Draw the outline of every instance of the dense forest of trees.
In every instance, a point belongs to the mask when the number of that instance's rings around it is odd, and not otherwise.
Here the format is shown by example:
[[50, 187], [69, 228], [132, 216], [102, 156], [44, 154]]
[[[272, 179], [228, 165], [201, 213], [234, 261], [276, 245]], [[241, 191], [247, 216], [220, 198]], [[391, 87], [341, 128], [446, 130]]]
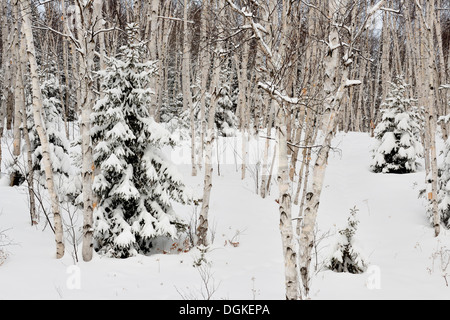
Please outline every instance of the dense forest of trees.
[[[31, 223], [38, 223], [39, 185], [44, 186], [51, 206], [47, 219], [54, 231], [57, 259], [65, 254], [62, 208], [78, 209], [83, 215], [82, 257], [86, 261], [91, 261], [94, 248], [117, 258], [150, 251], [152, 239], [158, 236], [172, 236], [186, 228], [171, 209], [170, 201], [202, 203], [193, 245], [207, 246], [209, 242], [209, 198], [214, 184], [212, 158], [217, 137], [239, 134], [243, 156], [247, 153], [249, 139], [266, 139], [257, 193], [266, 198], [271, 178], [270, 140], [276, 140], [277, 167], [274, 174], [277, 186], [281, 235], [285, 265], [286, 299], [302, 299], [309, 295], [314, 232], [332, 139], [338, 131], [366, 132], [379, 139], [384, 148], [378, 158], [389, 159], [399, 171], [414, 171], [416, 156], [424, 156], [430, 219], [437, 237], [443, 220], [448, 226], [448, 201], [442, 190], [449, 166], [438, 168], [436, 149], [436, 134], [448, 139], [448, 94], [450, 70], [450, 2], [446, 0], [326, 0], [148, 0], [144, 1], [112, 0], [0, 0], [0, 28], [0, 137], [8, 133], [13, 139], [11, 163], [4, 163], [12, 185], [26, 183], [29, 191]], [[191, 144], [190, 164], [192, 175], [204, 175], [203, 197], [199, 200], [187, 195], [176, 171], [161, 154], [161, 148], [174, 144], [166, 127], [174, 122]], [[243, 179], [250, 173], [244, 156], [240, 171]], [[388, 145], [387, 136], [402, 146]], [[401, 117], [394, 114], [393, 105], [401, 109]], [[300, 212], [293, 212], [293, 204], [300, 205]]]

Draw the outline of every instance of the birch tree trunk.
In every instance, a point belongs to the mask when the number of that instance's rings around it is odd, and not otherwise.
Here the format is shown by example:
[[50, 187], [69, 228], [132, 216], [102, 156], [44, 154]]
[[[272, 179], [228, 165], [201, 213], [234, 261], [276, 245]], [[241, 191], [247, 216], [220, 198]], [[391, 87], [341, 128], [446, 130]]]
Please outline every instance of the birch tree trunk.
[[[27, 180], [27, 187], [29, 195], [30, 214], [31, 224], [32, 225], [38, 224], [38, 217], [36, 211], [35, 197], [34, 184], [34, 171], [32, 159], [31, 143], [27, 123], [27, 114], [26, 105], [25, 103], [21, 106], [23, 107], [22, 111], [23, 135], [24, 139], [26, 148], [26, 154], [28, 173], [26, 178]], [[21, 41], [20, 50], [20, 58], [18, 77], [21, 77], [26, 73], [24, 72], [27, 61], [26, 52], [26, 46], [25, 41]], [[24, 87], [21, 91], [25, 97]]]
[[[157, 40], [158, 36], [157, 19], [159, 7], [159, 0], [150, 0], [149, 11], [150, 9], [150, 16], [149, 14], [150, 21], [149, 25], [150, 29], [150, 35], [149, 48], [150, 60], [155, 61], [157, 60]], [[150, 82], [150, 87], [154, 93], [151, 98], [150, 105], [150, 115], [155, 118], [158, 110], [158, 97], [161, 90], [159, 78], [163, 76], [158, 72], [157, 75], [152, 76]]]
[[430, 154], [431, 184], [431, 194], [429, 194], [429, 199], [431, 203], [433, 214], [433, 224], [436, 238], [440, 232], [440, 214], [438, 208], [437, 190], [438, 178], [436, 143], [436, 124], [437, 122], [435, 100], [435, 85], [434, 76], [435, 72], [434, 59], [433, 24], [433, 12], [435, 9], [434, 0], [425, 0], [425, 4], [427, 7], [427, 20], [423, 18], [423, 12], [419, 12], [423, 20], [421, 26], [421, 32], [423, 36], [423, 40], [426, 44], [427, 47], [425, 59], [426, 63], [425, 67], [426, 67], [425, 73], [427, 76], [424, 80], [426, 84], [423, 89], [426, 90], [426, 115], [429, 126], [427, 129], [429, 136], [429, 150], [425, 150]]
[[82, 256], [84, 261], [91, 261], [93, 253], [93, 220], [94, 198], [92, 186], [94, 175], [94, 169], [93, 152], [90, 133], [91, 124], [90, 117], [94, 102], [92, 73], [93, 69], [95, 48], [94, 29], [94, 22], [96, 18], [94, 14], [94, 7], [92, 2], [88, 2], [85, 6], [77, 2], [76, 13], [77, 29], [79, 37], [79, 63], [78, 76], [80, 83], [80, 117], [81, 121], [80, 125], [82, 160], [82, 182], [83, 204], [83, 231]]
[[[443, 46], [442, 37], [442, 33], [441, 20], [435, 10], [431, 12], [434, 26], [437, 45], [439, 53], [439, 73], [437, 77], [437, 87], [440, 84], [447, 84], [447, 66], [445, 62]], [[447, 115], [448, 103], [447, 90], [442, 90], [438, 93], [440, 104], [438, 115]], [[442, 135], [444, 140], [447, 140], [448, 138], [447, 124], [445, 122], [441, 122]], [[441, 1], [437, 0], [437, 7], [440, 8], [441, 6]]]
[[[310, 273], [311, 253], [314, 246], [314, 232], [327, 164], [328, 156], [331, 146], [331, 141], [334, 136], [335, 130], [339, 120], [339, 115], [341, 108], [341, 103], [347, 88], [353, 84], [348, 77], [353, 54], [353, 50], [352, 46], [346, 47], [343, 57], [340, 49], [340, 45], [342, 40], [339, 33], [349, 2], [345, 0], [337, 2], [329, 1], [328, 15], [333, 17], [332, 18], [328, 40], [328, 53], [324, 60], [325, 79], [323, 88], [325, 95], [323, 110], [324, 109], [319, 126], [320, 131], [316, 145], [320, 146], [313, 168], [312, 179], [312, 185], [306, 195], [306, 200], [299, 240], [299, 258], [300, 274], [302, 279], [303, 287], [306, 296], [309, 296], [310, 284]], [[366, 23], [369, 19], [386, 1], [381, 0], [368, 11]], [[353, 44], [360, 35], [362, 31], [350, 35], [349, 43]], [[365, 24], [363, 23], [359, 30], [364, 30]]]
[[241, 57], [237, 51], [234, 56], [237, 73], [239, 91], [238, 96], [238, 102], [237, 111], [239, 115], [240, 123], [240, 129], [242, 137], [241, 142], [241, 157], [242, 161], [241, 166], [241, 180], [245, 179], [246, 174], [247, 160], [248, 153], [247, 155], [248, 126], [247, 111], [248, 107], [247, 102], [247, 67], [249, 51], [248, 43], [246, 42], [242, 44], [243, 48]]
[[30, 14], [28, 9], [29, 7], [25, 0], [20, 0], [20, 7], [22, 14], [22, 26], [27, 48], [27, 54], [30, 67], [30, 71], [32, 87], [33, 107], [33, 116], [37, 133], [38, 133], [42, 148], [42, 155], [47, 187], [50, 197], [54, 222], [56, 249], [56, 258], [62, 258], [64, 254], [63, 232], [62, 219], [60, 213], [60, 209], [59, 198], [54, 185], [53, 172], [50, 157], [50, 152], [47, 132], [41, 117], [43, 110], [43, 102], [39, 83], [38, 72], [38, 68], [35, 55], [35, 50], [31, 24]]
[[[5, 93], [7, 89], [7, 85], [6, 81], [7, 77], [7, 67], [8, 61], [7, 56], [8, 52], [3, 51], [2, 56], [2, 65], [0, 71], [2, 72], [3, 76], [2, 86], [0, 88], [3, 91], [0, 95], [0, 172], [2, 172], [2, 145], [1, 143], [3, 135], [5, 121], [6, 111], [6, 105], [5, 101], [6, 95]], [[2, 48], [6, 48], [8, 44], [7, 42], [8, 36], [8, 25], [6, 12], [7, 10], [7, 0], [2, 0], [0, 4], [0, 19], [2, 26]]]
[[[67, 91], [65, 95], [65, 99], [60, 99], [63, 104], [63, 116], [65, 127], [66, 137], [69, 141], [69, 125], [67, 117], [69, 110], [69, 101], [71, 90], [71, 86], [69, 80], [69, 63], [68, 46], [68, 42], [66, 37], [62, 37], [62, 41], [61, 45], [63, 50], [63, 64], [65, 83], [66, 89]], [[60, 3], [62, 16], [61, 18], [63, 21], [62, 26], [64, 34], [68, 34], [67, 19], [66, 9], [65, 5], [64, 0], [61, 0]]]
[[390, 38], [391, 33], [389, 23], [389, 12], [384, 12], [383, 15], [382, 41], [382, 46], [381, 67], [382, 65], [381, 72], [381, 76], [382, 92], [381, 101], [384, 101], [387, 95], [389, 87], [390, 77], [391, 72], [390, 71], [390, 54], [391, 36]]
[[264, 150], [262, 167], [261, 182], [260, 194], [262, 198], [265, 198], [267, 193], [269, 189], [267, 185], [267, 178], [269, 174], [268, 169], [268, 161], [270, 145], [272, 126], [272, 116], [274, 111], [274, 103], [276, 102], [271, 99], [269, 100], [268, 94], [266, 100], [265, 98], [265, 103], [267, 111], [267, 116], [263, 117], [267, 126], [266, 141]]
[[[20, 127], [22, 122], [21, 115], [21, 110], [23, 110], [25, 102], [23, 78], [19, 72], [16, 72], [14, 80], [15, 81], [14, 92], [14, 111], [13, 134], [13, 156], [14, 162], [16, 162], [21, 152], [21, 134]], [[20, 61], [20, 51], [21, 33], [19, 29], [19, 19], [18, 21], [19, 13], [19, 7], [15, 5], [15, 13], [16, 21], [14, 31], [15, 36], [14, 47], [11, 54], [14, 54], [15, 61]], [[11, 174], [10, 181], [10, 186], [17, 184], [16, 177], [19, 173], [15, 171]], [[18, 66], [20, 63], [16, 64], [16, 71], [20, 70]]]
[[184, 0], [183, 23], [183, 30], [184, 34], [183, 39], [183, 45], [182, 68], [182, 80], [183, 102], [183, 109], [188, 110], [189, 108], [190, 118], [191, 144], [191, 165], [192, 169], [191, 173], [193, 177], [197, 175], [196, 161], [195, 157], [196, 153], [196, 144], [195, 121], [194, 106], [192, 101], [191, 84], [191, 80], [190, 73], [191, 75], [190, 64], [190, 49], [188, 33], [188, 25], [187, 21], [188, 17], [188, 1]]
[[283, 251], [285, 267], [285, 276], [286, 300], [298, 300], [301, 298], [299, 290], [299, 282], [297, 264], [297, 250], [293, 232], [292, 215], [292, 201], [289, 186], [290, 185], [287, 150], [287, 126], [286, 122], [288, 118], [283, 107], [279, 107], [277, 114], [277, 131], [278, 153], [278, 168], [277, 181], [279, 188], [279, 203], [280, 225], [280, 229], [283, 247]]
[[27, 182], [27, 187], [29, 199], [29, 205], [31, 225], [35, 225], [38, 224], [38, 217], [36, 213], [34, 182], [34, 171], [32, 159], [31, 143], [30, 140], [27, 122], [27, 113], [25, 99], [26, 96], [23, 77], [26, 73], [27, 60], [26, 49], [26, 44], [21, 34], [17, 44], [19, 48], [17, 52], [17, 75], [18, 85], [16, 89], [19, 93], [18, 95], [22, 101], [16, 104], [16, 107], [21, 107], [22, 126], [23, 136], [25, 143], [26, 150], [22, 152], [26, 152], [27, 168], [27, 174], [26, 178]]
[[[212, 164], [213, 146], [215, 132], [214, 131], [214, 122], [217, 103], [220, 92], [219, 81], [220, 83], [220, 73], [221, 69], [220, 65], [220, 53], [222, 48], [221, 41], [218, 40], [213, 54], [212, 77], [210, 87], [211, 98], [208, 116], [208, 125], [206, 134], [205, 157], [205, 163], [204, 170], [205, 170], [202, 206], [199, 218], [197, 230], [197, 246], [208, 246], [208, 241], [207, 236], [209, 225], [208, 219], [209, 211], [210, 197], [212, 186], [212, 180], [213, 168]], [[223, 12], [223, 0], [218, 0], [216, 9], [211, 3], [211, 10], [215, 9], [218, 15], [222, 18]], [[218, 35], [222, 35], [220, 25], [218, 28]]]
[[[290, 104], [296, 99], [289, 99], [287, 93], [287, 79], [280, 80], [287, 70], [288, 62], [286, 58], [289, 36], [287, 32], [287, 14], [290, 3], [286, 0], [279, 3], [274, 0], [269, 1], [262, 20], [266, 26], [272, 26], [272, 28], [262, 26], [263, 33], [259, 24], [255, 22], [254, 17], [248, 14], [245, 9], [239, 7], [230, 0], [227, 0], [233, 10], [242, 16], [245, 26], [250, 26], [258, 46], [258, 54], [262, 55], [268, 66], [264, 73], [265, 81], [259, 81], [258, 86], [266, 91], [276, 102], [275, 109], [278, 150], [278, 166], [277, 179], [279, 190], [279, 196], [278, 201], [279, 205], [280, 223], [279, 227], [281, 236], [285, 270], [285, 277], [286, 299], [291, 300], [297, 300], [301, 298], [299, 290], [299, 282], [297, 266], [297, 250], [295, 246], [291, 210], [292, 202], [290, 192], [289, 167], [287, 145], [288, 133], [287, 126], [292, 110]], [[280, 5], [281, 14], [277, 11]]]
[[200, 166], [203, 161], [206, 129], [207, 128], [206, 109], [206, 99], [207, 85], [210, 66], [210, 57], [207, 36], [207, 20], [209, 7], [208, 5], [208, 1], [204, 1], [202, 5], [201, 12], [201, 27], [200, 46], [203, 46], [203, 50], [201, 50], [200, 57], [201, 81], [201, 94], [199, 107], [200, 109], [200, 119], [201, 123], [200, 130], [200, 150], [198, 159], [198, 163]]

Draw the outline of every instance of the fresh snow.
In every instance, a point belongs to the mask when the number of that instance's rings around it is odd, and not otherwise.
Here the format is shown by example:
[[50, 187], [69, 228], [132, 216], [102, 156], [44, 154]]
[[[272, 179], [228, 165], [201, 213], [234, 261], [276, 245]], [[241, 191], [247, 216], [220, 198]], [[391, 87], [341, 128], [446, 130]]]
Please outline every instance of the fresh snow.
[[[441, 260], [434, 254], [440, 249], [450, 246], [450, 232], [443, 228], [440, 236], [436, 238], [427, 218], [424, 202], [418, 198], [419, 190], [424, 187], [425, 174], [422, 167], [415, 174], [391, 174], [373, 173], [370, 169], [370, 146], [374, 141], [365, 133], [339, 133], [333, 142], [334, 149], [330, 154], [319, 210], [317, 236], [320, 240], [317, 247], [319, 268], [312, 278], [311, 299], [449, 299], [450, 293], [441, 270]], [[2, 174], [0, 181], [0, 227], [14, 244], [7, 246], [9, 257], [0, 268], [0, 299], [180, 299], [184, 297], [201, 298], [202, 283], [198, 268], [193, 267], [194, 261], [199, 259], [200, 251], [195, 249], [185, 252], [172, 249], [173, 241], [162, 242], [158, 252], [150, 256], [139, 255], [126, 259], [107, 258], [94, 253], [93, 261], [86, 263], [81, 260], [81, 244], [78, 248], [80, 261], [74, 269], [73, 246], [66, 240], [66, 254], [62, 259], [56, 260], [54, 236], [41, 213], [40, 225], [30, 226], [26, 191], [25, 187], [8, 187], [8, 178]], [[274, 178], [270, 195], [265, 200], [255, 193], [256, 160], [262, 157], [265, 139], [260, 139], [259, 145], [251, 138], [247, 179], [242, 181], [236, 153], [240, 151], [240, 137], [219, 139], [221, 155], [231, 154], [218, 168], [215, 161], [210, 206], [210, 225], [214, 235], [214, 242], [204, 257], [210, 264], [211, 277], [216, 288], [213, 299], [264, 299], [281, 300], [285, 298], [283, 260], [280, 235], [276, 182]], [[346, 227], [350, 209], [356, 206], [359, 210], [357, 216], [359, 223], [355, 238], [358, 248], [370, 266], [364, 274], [336, 273], [320, 268], [331, 255], [339, 235], [337, 231]], [[203, 171], [196, 177], [190, 177], [190, 163], [178, 161], [178, 168], [183, 175], [185, 183], [196, 195], [200, 195], [203, 187]], [[174, 204], [174, 209], [189, 221], [194, 211], [194, 206]], [[171, 156], [189, 154], [189, 146], [187, 141], [182, 148], [166, 155]], [[297, 214], [299, 206], [293, 206], [293, 214]], [[440, 141], [438, 151], [442, 150], [444, 144]], [[4, 138], [3, 145], [5, 151], [8, 144]], [[317, 265], [314, 255], [311, 266]], [[125, 243], [130, 239], [120, 239]]]

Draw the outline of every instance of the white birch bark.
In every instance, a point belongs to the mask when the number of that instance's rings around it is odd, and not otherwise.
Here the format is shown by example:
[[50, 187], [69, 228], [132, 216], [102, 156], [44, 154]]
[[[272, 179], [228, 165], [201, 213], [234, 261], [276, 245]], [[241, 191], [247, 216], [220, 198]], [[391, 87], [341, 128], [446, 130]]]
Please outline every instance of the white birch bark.
[[94, 23], [95, 19], [93, 2], [88, 2], [85, 7], [82, 3], [77, 3], [76, 10], [76, 18], [79, 41], [79, 50], [82, 52], [79, 56], [79, 69], [78, 67], [80, 86], [80, 101], [79, 101], [81, 145], [82, 155], [82, 173], [83, 213], [83, 231], [82, 256], [84, 261], [91, 261], [93, 253], [93, 220], [94, 198], [92, 187], [94, 170], [93, 152], [90, 134], [91, 123], [90, 118], [94, 102], [93, 87], [93, 80], [92, 76], [95, 48], [95, 43], [93, 31]]
[[207, 125], [206, 112], [206, 100], [207, 84], [210, 66], [210, 57], [207, 36], [207, 20], [209, 7], [208, 5], [208, 1], [204, 1], [202, 6], [201, 13], [201, 27], [200, 46], [203, 46], [203, 50], [201, 50], [200, 55], [201, 84], [201, 92], [199, 108], [200, 108], [200, 119], [201, 123], [200, 130], [200, 150], [198, 159], [198, 163], [201, 169], [201, 163], [203, 162], [204, 152], [205, 138]]
[[[207, 236], [209, 225], [208, 219], [209, 213], [210, 198], [212, 186], [212, 180], [213, 168], [212, 164], [213, 146], [214, 138], [215, 134], [214, 129], [214, 121], [217, 103], [220, 92], [220, 58], [219, 54], [222, 48], [220, 41], [217, 41], [213, 58], [212, 73], [213, 71], [210, 87], [211, 100], [208, 115], [208, 125], [206, 135], [204, 177], [204, 185], [202, 205], [197, 228], [197, 246], [205, 246], [209, 245]], [[217, 8], [215, 8], [211, 5], [211, 10], [217, 10], [219, 16], [222, 17], [223, 13], [223, 0], [218, 0], [217, 4]], [[218, 34], [221, 35], [221, 27], [219, 26]]]
[[272, 116], [274, 112], [274, 108], [275, 101], [271, 99], [270, 101], [268, 94], [265, 100], [266, 109], [268, 110], [267, 114], [264, 118], [265, 122], [267, 126], [266, 140], [265, 145], [263, 157], [262, 170], [261, 184], [260, 191], [261, 198], [265, 198], [269, 188], [267, 185], [267, 178], [269, 174], [268, 169], [268, 161], [270, 145], [271, 134], [272, 126]]
[[[14, 106], [13, 139], [13, 158], [15, 162], [20, 155], [21, 151], [21, 140], [22, 140], [20, 128], [22, 121], [21, 112], [24, 108], [25, 100], [23, 79], [20, 73], [16, 72], [14, 79], [15, 84], [14, 89]], [[15, 25], [14, 31], [15, 35], [14, 40], [14, 47], [12, 51], [15, 61], [20, 61], [20, 41], [19, 20], [17, 19]], [[13, 186], [16, 182], [16, 178], [17, 172], [12, 172], [10, 179], [10, 185]], [[15, 6], [15, 17], [18, 18], [19, 14], [18, 6]], [[19, 67], [20, 63], [16, 64], [16, 71], [19, 71]]]
[[[22, 115], [23, 131], [23, 137], [25, 142], [26, 152], [26, 156], [28, 173], [26, 178], [27, 180], [27, 187], [29, 195], [30, 215], [31, 225], [35, 225], [38, 224], [38, 216], [36, 212], [35, 196], [34, 185], [34, 171], [32, 159], [31, 143], [27, 123], [27, 114], [26, 105], [24, 102], [22, 105], [23, 109], [21, 111]], [[25, 41], [21, 41], [20, 48], [20, 58], [18, 68], [18, 77], [22, 77], [25, 73], [24, 71], [27, 64], [26, 47]], [[24, 88], [21, 88], [21, 92], [25, 98]]]
[[391, 32], [389, 29], [389, 12], [384, 12], [383, 15], [382, 41], [382, 47], [381, 66], [382, 64], [381, 74], [382, 94], [381, 99], [382, 103], [384, 101], [387, 95], [389, 89], [390, 75], [391, 74], [390, 69], [389, 60], [390, 62], [390, 54], [391, 36]]
[[278, 168], [277, 181], [279, 188], [279, 203], [280, 225], [280, 231], [282, 239], [285, 268], [285, 276], [286, 300], [296, 300], [300, 299], [298, 271], [297, 268], [297, 248], [294, 239], [291, 211], [292, 213], [292, 201], [289, 186], [289, 172], [287, 152], [287, 126], [286, 122], [288, 118], [284, 113], [286, 109], [278, 108], [277, 121], [278, 162], [279, 160]]
[[184, 0], [183, 23], [183, 30], [184, 34], [183, 39], [182, 71], [182, 81], [183, 103], [183, 110], [189, 110], [190, 116], [191, 149], [191, 176], [197, 176], [196, 159], [196, 141], [195, 123], [194, 106], [192, 101], [191, 84], [191, 80], [190, 73], [191, 75], [190, 64], [190, 53], [189, 36], [187, 18], [188, 20], [188, 1]]
[[237, 108], [239, 114], [240, 122], [240, 129], [242, 137], [241, 142], [241, 179], [244, 180], [246, 175], [247, 160], [248, 154], [247, 148], [248, 136], [248, 123], [247, 112], [248, 108], [247, 101], [247, 67], [249, 51], [249, 47], [247, 42], [242, 44], [243, 48], [241, 57], [236, 51], [234, 56], [237, 73], [239, 91], [238, 96], [238, 104]]
[[263, 19], [266, 25], [271, 25], [272, 28], [265, 28], [263, 33], [260, 26], [255, 22], [254, 18], [241, 9], [229, 0], [227, 1], [231, 8], [245, 19], [246, 25], [249, 24], [257, 42], [259, 51], [255, 54], [262, 54], [267, 63], [266, 80], [269, 84], [260, 82], [259, 86], [268, 92], [276, 102], [275, 108], [278, 150], [278, 167], [277, 178], [279, 190], [279, 196], [278, 201], [279, 205], [280, 223], [279, 227], [281, 235], [284, 260], [285, 276], [286, 299], [291, 300], [297, 300], [301, 298], [299, 290], [299, 282], [297, 266], [297, 250], [295, 246], [291, 212], [292, 203], [289, 187], [289, 176], [287, 142], [287, 122], [289, 118], [290, 108], [289, 103], [284, 104], [284, 100], [287, 95], [286, 90], [287, 87], [285, 81], [279, 85], [280, 89], [274, 87], [274, 77], [279, 76], [283, 71], [286, 50], [288, 37], [287, 33], [287, 15], [289, 2], [282, 0], [281, 9], [281, 17], [278, 16], [278, 9], [279, 4], [274, 0], [269, 1], [267, 10]]
[[[150, 34], [149, 49], [150, 61], [157, 61], [157, 49], [158, 27], [157, 29], [158, 23], [157, 19], [158, 13], [160, 0], [151, 0], [149, 5], [150, 15]], [[155, 118], [158, 110], [158, 97], [161, 90], [160, 83], [161, 74], [158, 72], [157, 74], [151, 77], [149, 85], [153, 92], [150, 103], [150, 115]]]
[[30, 67], [30, 72], [32, 85], [33, 107], [33, 114], [36, 130], [38, 133], [42, 148], [42, 152], [43, 162], [46, 180], [46, 184], [50, 197], [52, 210], [54, 221], [56, 252], [56, 258], [62, 258], [64, 254], [64, 245], [62, 220], [60, 210], [59, 198], [54, 185], [53, 172], [50, 157], [50, 152], [47, 133], [42, 118], [43, 107], [38, 75], [38, 68], [35, 55], [35, 50], [31, 24], [30, 14], [28, 10], [29, 6], [25, 0], [20, 0], [20, 7], [22, 15], [22, 26], [27, 48], [27, 54]]
[[[4, 51], [2, 55], [2, 66], [0, 70], [3, 75], [3, 80], [1, 88], [2, 92], [0, 95], [0, 141], [2, 140], [3, 134], [5, 121], [6, 111], [6, 104], [4, 98], [6, 98], [5, 93], [7, 89], [7, 60], [8, 62], [7, 54], [9, 53]], [[8, 36], [8, 27], [6, 11], [7, 9], [7, 1], [3, 0], [0, 4], [0, 19], [2, 26], [2, 48], [6, 48], [8, 44], [7, 42]], [[0, 142], [0, 172], [1, 172], [2, 156], [2, 145]]]
[[435, 72], [434, 59], [433, 52], [434, 54], [433, 23], [433, 15], [430, 13], [435, 10], [434, 0], [425, 0], [425, 4], [427, 7], [427, 19], [422, 22], [421, 29], [423, 36], [423, 41], [426, 42], [427, 49], [425, 59], [426, 57], [425, 74], [428, 76], [424, 79], [427, 85], [423, 88], [426, 90], [426, 116], [428, 119], [429, 146], [431, 177], [431, 192], [429, 199], [431, 203], [433, 214], [433, 224], [436, 238], [440, 232], [440, 216], [438, 208], [437, 193], [438, 176], [436, 144], [436, 124], [437, 122], [435, 100], [435, 83], [434, 78]]
[[[320, 146], [313, 168], [312, 179], [312, 184], [306, 195], [306, 200], [299, 240], [299, 263], [304, 292], [308, 297], [310, 288], [310, 273], [311, 253], [314, 246], [314, 232], [327, 164], [328, 156], [331, 146], [331, 141], [334, 136], [335, 130], [339, 120], [339, 114], [341, 110], [341, 103], [348, 85], [349, 68], [350, 64], [348, 59], [352, 57], [352, 46], [346, 47], [344, 57], [339, 50], [341, 42], [338, 26], [341, 24], [349, 3], [349, 0], [344, 0], [339, 2], [329, 2], [329, 15], [333, 16], [328, 39], [328, 53], [324, 60], [325, 75], [324, 88], [325, 97], [324, 104], [324, 110], [319, 125], [320, 131], [316, 145]], [[369, 11], [368, 18], [376, 12], [385, 1], [381, 0]], [[353, 44], [360, 33], [356, 33], [351, 35], [350, 43]], [[360, 29], [364, 29], [364, 22]]]

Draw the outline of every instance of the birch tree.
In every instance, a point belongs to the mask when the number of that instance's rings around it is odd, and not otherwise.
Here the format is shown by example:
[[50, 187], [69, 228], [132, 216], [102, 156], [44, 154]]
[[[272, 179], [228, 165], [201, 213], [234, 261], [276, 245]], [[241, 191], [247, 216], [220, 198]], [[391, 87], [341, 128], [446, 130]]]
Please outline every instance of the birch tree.
[[42, 147], [42, 153], [44, 168], [46, 179], [46, 183], [50, 198], [54, 222], [56, 249], [56, 258], [62, 258], [64, 254], [64, 249], [62, 218], [60, 212], [59, 198], [55, 188], [51, 163], [49, 145], [47, 133], [41, 117], [43, 105], [39, 82], [38, 67], [36, 60], [34, 41], [30, 16], [29, 7], [25, 0], [20, 0], [19, 5], [20, 11], [22, 14], [22, 29], [26, 43], [28, 60], [30, 68], [31, 82], [32, 86], [33, 108], [33, 116], [35, 123], [36, 130], [37, 130]]
[[197, 176], [196, 159], [195, 155], [196, 151], [196, 145], [195, 141], [196, 139], [195, 122], [194, 107], [192, 99], [191, 86], [190, 52], [188, 25], [188, 1], [184, 0], [183, 21], [183, 44], [182, 67], [182, 80], [183, 102], [183, 110], [189, 110], [190, 118], [191, 144], [191, 156], [192, 176]]
[[[16, 72], [19, 70], [17, 64], [14, 66], [16, 73], [13, 80], [14, 82], [14, 89], [13, 91], [14, 95], [13, 140], [13, 151], [12, 153], [14, 160], [15, 165], [20, 154], [21, 152], [21, 134], [20, 127], [22, 123], [21, 118], [21, 112], [24, 108], [25, 100], [25, 96], [23, 95], [24, 89], [23, 78]], [[14, 8], [14, 14], [16, 22], [14, 29], [14, 43], [12, 55], [16, 61], [20, 61], [20, 48], [21, 36], [19, 18], [18, 20], [19, 12], [17, 4]], [[17, 183], [16, 176], [20, 174], [17, 169], [13, 169], [10, 176], [10, 185], [12, 186]]]
[[[209, 241], [207, 237], [209, 228], [209, 211], [212, 183], [213, 165], [212, 167], [213, 144], [215, 135], [214, 128], [215, 111], [216, 111], [217, 102], [220, 92], [220, 86], [219, 84], [221, 67], [220, 60], [220, 56], [222, 49], [220, 40], [216, 44], [212, 59], [212, 76], [210, 86], [211, 101], [207, 117], [207, 123], [205, 147], [204, 174], [204, 180], [202, 206], [198, 222], [198, 226], [196, 231], [197, 239], [197, 247], [205, 246], [209, 245]], [[210, 18], [212, 10], [223, 18], [223, 10], [224, 4], [223, 0], [219, 0], [216, 2], [212, 0], [209, 6], [210, 10]], [[218, 27], [217, 34], [221, 36], [221, 26], [219, 23]]]
[[430, 200], [434, 219], [434, 229], [436, 238], [440, 232], [440, 216], [438, 208], [437, 192], [438, 182], [437, 157], [436, 144], [436, 126], [437, 122], [435, 100], [435, 89], [436, 85], [434, 80], [435, 72], [434, 58], [433, 54], [434, 50], [433, 27], [433, 12], [435, 9], [434, 0], [423, 0], [422, 5], [416, 0], [417, 11], [419, 16], [421, 40], [420, 48], [421, 56], [425, 59], [422, 63], [421, 78], [421, 90], [422, 88], [421, 103], [425, 106], [426, 128], [425, 127], [426, 135], [425, 152], [429, 162], [429, 173], [427, 178], [430, 184], [431, 188], [428, 194], [428, 199]]
[[[297, 300], [301, 298], [299, 290], [299, 282], [297, 266], [297, 250], [295, 246], [291, 210], [292, 203], [289, 185], [289, 176], [287, 138], [288, 117], [292, 103], [298, 103], [298, 99], [287, 96], [286, 87], [283, 76], [288, 65], [286, 59], [288, 42], [287, 35], [287, 15], [290, 3], [283, 0], [280, 20], [278, 20], [276, 1], [269, 1], [266, 7], [256, 5], [263, 15], [261, 19], [266, 25], [256, 22], [256, 17], [251, 10], [252, 6], [237, 5], [230, 0], [227, 0], [232, 10], [241, 16], [244, 21], [242, 28], [247, 28], [251, 30], [258, 44], [258, 54], [262, 55], [267, 62], [265, 69], [264, 80], [258, 83], [259, 87], [266, 91], [274, 101], [277, 134], [276, 138], [278, 159], [278, 167], [277, 180], [279, 188], [279, 199], [280, 231], [282, 240], [285, 271], [286, 300]], [[274, 30], [280, 30], [276, 34]]]
[[299, 264], [303, 287], [306, 296], [310, 292], [310, 273], [311, 251], [314, 246], [314, 232], [327, 164], [328, 155], [331, 148], [331, 141], [334, 136], [340, 113], [342, 109], [342, 101], [347, 88], [354, 85], [358, 85], [359, 81], [349, 79], [349, 68], [353, 61], [354, 53], [352, 46], [361, 35], [365, 26], [374, 13], [379, 10], [385, 1], [381, 0], [369, 10], [363, 23], [350, 35], [349, 44], [342, 53], [341, 49], [342, 43], [342, 30], [345, 25], [345, 14], [350, 1], [344, 0], [339, 2], [333, 1], [329, 2], [326, 14], [330, 18], [328, 39], [325, 41], [327, 53], [323, 61], [325, 74], [323, 89], [325, 96], [322, 113], [320, 117], [319, 128], [320, 133], [314, 145], [320, 146], [313, 166], [312, 183], [308, 188], [302, 222], [299, 241]]

